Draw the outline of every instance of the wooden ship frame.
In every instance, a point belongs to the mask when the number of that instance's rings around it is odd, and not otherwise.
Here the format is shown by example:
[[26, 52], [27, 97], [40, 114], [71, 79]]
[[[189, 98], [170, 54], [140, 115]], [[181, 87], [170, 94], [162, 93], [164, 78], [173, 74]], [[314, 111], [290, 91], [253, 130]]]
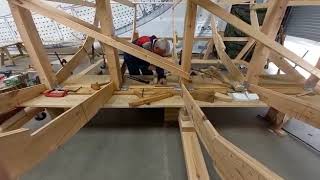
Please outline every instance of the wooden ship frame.
[[[181, 66], [176, 63], [177, 57], [175, 47], [171, 58], [162, 57], [130, 43], [128, 39], [120, 38], [114, 35], [110, 0], [96, 0], [96, 3], [74, 0], [58, 0], [65, 3], [76, 4], [96, 8], [96, 14], [94, 24], [88, 23], [49, 5], [43, 0], [8, 0], [10, 8], [25, 47], [30, 57], [31, 61], [38, 73], [42, 84], [0, 94], [0, 112], [5, 113], [17, 107], [24, 108], [1, 125], [0, 142], [0, 179], [17, 179], [24, 173], [32, 168], [69, 139], [95, 115], [100, 108], [124, 108], [133, 107], [142, 108], [163, 107], [168, 116], [179, 113], [174, 119], [179, 121], [187, 171], [188, 179], [210, 179], [200, 147], [199, 138], [211, 158], [215, 169], [222, 179], [282, 179], [281, 177], [238, 148], [220, 135], [205, 116], [200, 107], [270, 107], [268, 114], [271, 118], [275, 129], [279, 129], [288, 118], [295, 118], [316, 127], [320, 127], [320, 110], [319, 87], [320, 70], [275, 41], [277, 35], [286, 10], [287, 6], [320, 5], [320, 0], [273, 0], [267, 3], [257, 4], [253, 1], [243, 0], [224, 0], [220, 3], [241, 4], [250, 4], [251, 26], [223, 9], [218, 4], [208, 0], [186, 0], [185, 26], [183, 38], [183, 48]], [[55, 21], [87, 35], [85, 42], [79, 49], [57, 73], [53, 73], [46, 53], [33, 20], [31, 11], [38, 13]], [[175, 86], [165, 86], [133, 84], [124, 81], [118, 51], [126, 52], [164, 69], [170, 72]], [[213, 61], [193, 59], [192, 52], [193, 43], [202, 37], [194, 37], [197, 9], [198, 5], [211, 13], [212, 38], [203, 39], [208, 40], [208, 47], [204, 57], [215, 47], [219, 60]], [[87, 56], [87, 52], [91, 47], [95, 40], [100, 42], [104, 51], [110, 75], [87, 75], [86, 73], [96, 67], [97, 63], [77, 74], [72, 74], [73, 70], [78, 66], [82, 57]], [[204, 77], [190, 76], [191, 66], [197, 63], [206, 65], [223, 64], [228, 73], [222, 73], [212, 67], [212, 73], [217, 76], [216, 80], [203, 81]], [[22, 127], [27, 122], [37, 113], [45, 109], [49, 110], [54, 119], [34, 132]], [[216, 16], [245, 33], [249, 37], [224, 37], [217, 31], [215, 19]], [[61, 98], [54, 98], [46, 97], [42, 93], [46, 90], [58, 87], [75, 88], [81, 87], [87, 92], [70, 94]], [[225, 51], [224, 41], [248, 41], [245, 46], [235, 59], [231, 59]], [[247, 90], [258, 95], [260, 100], [239, 102], [229, 98], [226, 93], [232, 91], [245, 91]], [[271, 75], [263, 74], [264, 67], [269, 59], [273, 62], [286, 74]], [[310, 78], [306, 80], [287, 62], [285, 58], [312, 74]], [[263, 25], [260, 27], [256, 12], [259, 8], [268, 8]], [[256, 45], [250, 63], [242, 60], [245, 53]], [[304, 91], [304, 85], [310, 81], [314, 84], [312, 91], [315, 95], [311, 97], [307, 95], [309, 91]], [[115, 0], [134, 9], [136, 4], [128, 0]], [[205, 102], [197, 99], [197, 95], [206, 99], [213, 97], [214, 102]], [[133, 29], [132, 39], [137, 35], [135, 21], [133, 16]], [[248, 70], [246, 74], [239, 70], [239, 64], [246, 66]], [[99, 90], [90, 90], [91, 83], [98, 83]], [[181, 39], [174, 34], [171, 39], [174, 45]]]

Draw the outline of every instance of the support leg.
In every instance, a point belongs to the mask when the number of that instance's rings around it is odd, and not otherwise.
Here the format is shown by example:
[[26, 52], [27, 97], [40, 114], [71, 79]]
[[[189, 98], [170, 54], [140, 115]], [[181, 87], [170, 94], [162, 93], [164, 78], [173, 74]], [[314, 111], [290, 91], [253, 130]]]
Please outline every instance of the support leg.
[[17, 43], [16, 46], [19, 52], [20, 56], [23, 56], [24, 54], [23, 49], [22, 51], [22, 46], [24, 46], [20, 43]]
[[164, 121], [165, 123], [176, 122], [178, 120], [179, 112], [179, 108], [165, 108], [164, 111]]
[[4, 61], [5, 55], [1, 50], [1, 61], [0, 59], [1, 63], [0, 61], [0, 67], [4, 66]]
[[12, 65], [15, 65], [14, 59], [12, 58], [10, 53], [7, 48], [3, 48], [3, 52], [4, 52], [8, 59], [9, 60], [12, 62]]
[[272, 126], [271, 129], [272, 131], [281, 136], [287, 135], [282, 129], [283, 125], [290, 119], [287, 115], [271, 107], [270, 107], [265, 117], [266, 120], [270, 122]]

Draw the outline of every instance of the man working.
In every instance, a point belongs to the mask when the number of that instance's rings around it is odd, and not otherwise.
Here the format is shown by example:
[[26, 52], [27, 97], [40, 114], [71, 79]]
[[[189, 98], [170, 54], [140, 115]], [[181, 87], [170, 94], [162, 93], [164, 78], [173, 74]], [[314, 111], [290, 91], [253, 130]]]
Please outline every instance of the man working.
[[[155, 70], [158, 76], [158, 83], [161, 84], [166, 84], [166, 77], [163, 69], [155, 66], [149, 63], [129, 54], [125, 53], [124, 54], [124, 61], [126, 64], [128, 68], [130, 76], [131, 75], [141, 75], [141, 73], [144, 75], [153, 75], [153, 71], [151, 70]], [[170, 53], [170, 45], [168, 41], [164, 39], [157, 39], [157, 37], [153, 35], [154, 36], [148, 37], [150, 36], [144, 36], [140, 37], [132, 42], [132, 43], [141, 47], [157, 54], [164, 57]]]

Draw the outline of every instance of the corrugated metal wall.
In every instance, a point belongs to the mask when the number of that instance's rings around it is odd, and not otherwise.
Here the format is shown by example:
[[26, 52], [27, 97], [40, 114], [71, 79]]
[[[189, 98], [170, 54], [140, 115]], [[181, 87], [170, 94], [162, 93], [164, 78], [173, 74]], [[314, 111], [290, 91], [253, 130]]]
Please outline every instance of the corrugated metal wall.
[[304, 38], [320, 42], [320, 7], [318, 6], [312, 6], [314, 7], [308, 6], [304, 6], [306, 7], [296, 7], [292, 8], [292, 11], [289, 17], [287, 26], [286, 31], [287, 35]]

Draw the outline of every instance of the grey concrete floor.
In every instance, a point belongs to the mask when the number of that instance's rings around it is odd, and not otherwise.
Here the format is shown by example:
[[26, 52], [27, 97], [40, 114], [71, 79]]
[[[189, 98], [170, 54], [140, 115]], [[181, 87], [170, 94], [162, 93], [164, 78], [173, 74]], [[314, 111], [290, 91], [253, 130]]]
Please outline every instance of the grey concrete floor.
[[[178, 127], [164, 127], [162, 122], [163, 116], [163, 109], [104, 109], [99, 112], [90, 122], [87, 126], [83, 128], [69, 141], [56, 152], [50, 155], [48, 159], [44, 161], [21, 178], [24, 180], [98, 180], [102, 179], [115, 180], [141, 180], [145, 179], [150, 180], [183, 180], [187, 179], [181, 142], [179, 131]], [[213, 108], [204, 110], [208, 117], [221, 134], [227, 139], [271, 169], [286, 179], [298, 180], [303, 179], [320, 179], [320, 173], [319, 169], [320, 161], [320, 157], [319, 153], [310, 148], [303, 143], [290, 136], [280, 137], [270, 132], [267, 123], [262, 120], [257, 118], [256, 115], [265, 113], [267, 109], [261, 108]], [[203, 148], [211, 179], [219, 179], [211, 166], [211, 160]]]

